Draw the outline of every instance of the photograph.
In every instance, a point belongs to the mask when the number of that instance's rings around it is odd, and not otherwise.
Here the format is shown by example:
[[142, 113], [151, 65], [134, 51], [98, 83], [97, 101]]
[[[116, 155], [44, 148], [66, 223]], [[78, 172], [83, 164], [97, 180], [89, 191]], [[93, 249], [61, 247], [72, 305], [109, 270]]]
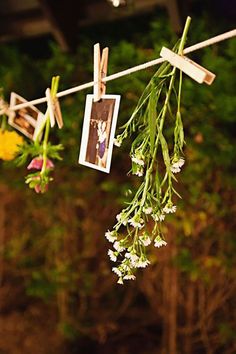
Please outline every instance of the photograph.
[[[34, 140], [35, 137], [38, 131], [39, 126], [42, 122], [45, 115], [41, 112], [35, 107], [31, 105], [27, 107], [14, 111], [10, 111], [10, 113], [8, 123], [13, 127], [29, 138], [33, 140]], [[22, 103], [26, 103], [28, 101], [12, 91], [10, 101], [10, 108], [14, 106]]]
[[98, 102], [94, 102], [94, 96], [91, 94], [86, 96], [86, 102], [82, 135], [79, 160], [79, 163], [86, 166], [109, 173], [110, 169], [112, 155], [113, 145], [120, 100], [120, 95], [103, 95]]

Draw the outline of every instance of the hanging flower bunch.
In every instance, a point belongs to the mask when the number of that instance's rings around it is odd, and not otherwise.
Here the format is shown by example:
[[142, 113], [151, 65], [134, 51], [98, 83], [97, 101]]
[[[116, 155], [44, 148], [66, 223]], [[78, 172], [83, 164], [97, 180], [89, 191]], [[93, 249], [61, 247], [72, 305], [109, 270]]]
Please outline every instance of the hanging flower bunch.
[[[180, 172], [185, 162], [183, 155], [184, 133], [180, 109], [182, 82], [182, 72], [179, 73], [179, 81], [177, 77], [177, 70], [165, 61], [153, 77], [144, 91], [131, 117], [123, 127], [123, 132], [115, 138], [114, 144], [120, 146], [125, 138], [136, 132], [136, 136], [132, 144], [130, 155], [132, 163], [131, 173], [140, 177], [141, 183], [132, 200], [116, 217], [117, 221], [112, 231], [107, 231], [105, 237], [113, 246], [108, 252], [111, 261], [118, 264], [111, 269], [118, 277], [118, 283], [123, 284], [124, 280], [135, 280], [135, 273], [138, 268], [144, 268], [150, 264], [147, 254], [147, 247], [153, 243], [158, 248], [167, 245], [163, 233], [163, 223], [168, 215], [176, 212], [177, 208], [174, 202], [174, 195], [180, 196], [173, 185], [176, 180], [176, 174]], [[180, 44], [174, 50], [182, 54], [189, 22], [186, 24]], [[165, 123], [167, 115], [172, 124], [172, 137], [165, 135]], [[152, 232], [146, 231], [146, 225], [151, 221], [153, 225]]]
[[[49, 142], [50, 124], [50, 117], [48, 108], [45, 114], [45, 118], [39, 130], [36, 138], [34, 142], [26, 143], [22, 145], [16, 162], [18, 165], [22, 165], [26, 163], [30, 157], [31, 160], [27, 167], [27, 169], [34, 172], [29, 173], [26, 177], [26, 182], [30, 188], [34, 189], [36, 193], [42, 193], [46, 192], [48, 188], [49, 182], [53, 180], [51, 174], [54, 169], [53, 159], [62, 160], [59, 153], [63, 148], [62, 144], [54, 145]], [[59, 76], [52, 78], [51, 91], [52, 98], [55, 98], [58, 88], [59, 80]]]

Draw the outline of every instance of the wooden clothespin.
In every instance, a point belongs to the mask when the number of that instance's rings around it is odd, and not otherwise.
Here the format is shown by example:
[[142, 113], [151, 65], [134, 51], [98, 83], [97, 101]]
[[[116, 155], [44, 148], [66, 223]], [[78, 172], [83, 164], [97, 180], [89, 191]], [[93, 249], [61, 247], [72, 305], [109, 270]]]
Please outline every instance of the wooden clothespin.
[[184, 56], [179, 55], [164, 47], [162, 47], [162, 49], [160, 53], [160, 56], [166, 60], [172, 65], [176, 67], [182, 71], [193, 79], [199, 83], [203, 83], [204, 82], [210, 86], [213, 82], [215, 78], [215, 74], [214, 74], [198, 64], [188, 58]]
[[51, 95], [51, 91], [50, 88], [47, 88], [45, 93], [46, 93], [47, 102], [49, 114], [50, 122], [51, 127], [54, 127], [55, 123], [54, 110], [54, 104], [53, 100], [54, 101]]
[[55, 116], [57, 123], [57, 124], [60, 130], [63, 126], [63, 119], [62, 115], [59, 101], [57, 97], [55, 97], [54, 102], [54, 110]]
[[57, 97], [53, 98], [51, 94], [51, 91], [48, 87], [46, 91], [46, 96], [47, 100], [49, 113], [50, 119], [50, 123], [51, 127], [54, 127], [56, 119], [57, 124], [60, 130], [63, 126], [63, 120], [61, 111], [59, 101]]
[[106, 77], [107, 73], [108, 59], [109, 48], [107, 47], [103, 49], [102, 53], [102, 57], [101, 58], [100, 44], [98, 43], [94, 45], [94, 102], [96, 102], [100, 100], [101, 96], [105, 94], [106, 90], [106, 83], [101, 80]]
[[39, 135], [40, 129], [41, 131], [41, 126], [45, 124], [46, 116], [42, 113], [40, 112], [38, 115], [36, 124], [32, 140], [35, 141], [36, 141], [37, 138], [40, 142], [42, 136], [42, 132], [39, 137]]

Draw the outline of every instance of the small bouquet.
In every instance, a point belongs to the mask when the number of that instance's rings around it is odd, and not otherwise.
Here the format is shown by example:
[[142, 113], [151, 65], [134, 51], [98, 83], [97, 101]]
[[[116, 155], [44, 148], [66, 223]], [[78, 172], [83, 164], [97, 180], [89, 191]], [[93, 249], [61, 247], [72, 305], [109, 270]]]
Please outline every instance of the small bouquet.
[[[54, 169], [54, 164], [52, 160], [61, 160], [60, 152], [63, 148], [62, 144], [54, 145], [49, 142], [50, 124], [50, 114], [48, 108], [45, 114], [45, 118], [42, 123], [34, 142], [27, 143], [25, 142], [20, 148], [16, 161], [17, 165], [22, 165], [26, 163], [29, 158], [31, 158], [31, 160], [27, 167], [29, 171], [36, 170], [30, 173], [26, 176], [26, 182], [30, 188], [34, 189], [36, 193], [45, 193], [48, 189], [49, 182], [53, 180], [51, 174]], [[51, 91], [51, 97], [55, 99], [58, 88], [59, 80], [59, 76], [52, 78]]]
[[[123, 127], [123, 132], [115, 138], [114, 144], [120, 146], [125, 138], [136, 133], [131, 148], [130, 156], [132, 163], [131, 173], [139, 177], [141, 181], [139, 188], [134, 194], [133, 198], [117, 217], [117, 222], [111, 231], [106, 232], [105, 237], [112, 245], [114, 249], [109, 249], [108, 254], [111, 260], [119, 263], [111, 269], [118, 277], [118, 283], [123, 284], [124, 280], [135, 280], [135, 273], [138, 268], [144, 268], [150, 264], [147, 254], [147, 247], [153, 242], [155, 247], [167, 246], [163, 233], [163, 222], [168, 214], [175, 213], [177, 208], [174, 202], [174, 195], [180, 196], [176, 190], [174, 184], [177, 180], [175, 175], [180, 172], [185, 162], [183, 157], [184, 133], [180, 107], [182, 86], [182, 72], [180, 71], [178, 81], [176, 68], [171, 66], [168, 62], [164, 62], [148, 84], [141, 97], [136, 108], [128, 121]], [[173, 49], [182, 55], [189, 23], [187, 21], [180, 43]], [[172, 136], [170, 136], [170, 125], [166, 134], [165, 123], [168, 116], [168, 125], [172, 124]], [[148, 232], [146, 227], [148, 223], [152, 226], [152, 230]]]

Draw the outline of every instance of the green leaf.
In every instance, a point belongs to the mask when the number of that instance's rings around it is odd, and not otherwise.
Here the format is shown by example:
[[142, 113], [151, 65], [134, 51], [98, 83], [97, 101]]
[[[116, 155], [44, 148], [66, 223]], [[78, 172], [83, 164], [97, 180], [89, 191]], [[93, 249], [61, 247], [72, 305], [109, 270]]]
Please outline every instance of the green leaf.
[[168, 145], [165, 138], [160, 130], [159, 131], [159, 137], [162, 149], [162, 151], [164, 162], [166, 166], [167, 170], [169, 170], [170, 166], [170, 159]]
[[181, 199], [182, 199], [181, 195], [172, 187], [173, 192]]

